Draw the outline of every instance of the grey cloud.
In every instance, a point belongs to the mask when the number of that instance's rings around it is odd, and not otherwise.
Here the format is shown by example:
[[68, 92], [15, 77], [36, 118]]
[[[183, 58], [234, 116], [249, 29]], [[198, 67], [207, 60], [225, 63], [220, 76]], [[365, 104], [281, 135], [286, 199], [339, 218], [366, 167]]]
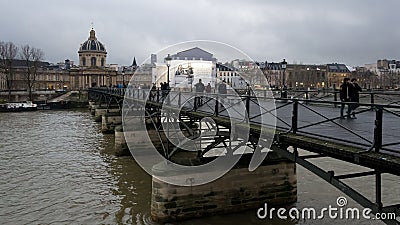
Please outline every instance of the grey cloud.
[[373, 62], [380, 58], [398, 58], [400, 33], [396, 28], [400, 17], [397, 12], [400, 2], [393, 0], [379, 1], [365, 0], [343, 1], [327, 1], [311, 0], [307, 1], [273, 0], [269, 1], [259, 0], [250, 1], [228, 0], [213, 1], [209, 0], [195, 1], [172, 0], [168, 1], [137, 1], [127, 0], [109, 1], [79, 0], [61, 1], [48, 0], [26, 1], [21, 0], [11, 1], [1, 2], [3, 10], [0, 16], [1, 40], [12, 41], [19, 45], [29, 43], [44, 50], [48, 61], [57, 62], [68, 58], [76, 61], [79, 45], [89, 36], [90, 23], [93, 22], [99, 39], [107, 46], [109, 63], [130, 64], [135, 55], [140, 63], [151, 54], [167, 46], [178, 42], [196, 39], [214, 40], [227, 43], [240, 49], [256, 60], [280, 61], [285, 57], [289, 62], [318, 63], [341, 62], [351, 65], [360, 65]]

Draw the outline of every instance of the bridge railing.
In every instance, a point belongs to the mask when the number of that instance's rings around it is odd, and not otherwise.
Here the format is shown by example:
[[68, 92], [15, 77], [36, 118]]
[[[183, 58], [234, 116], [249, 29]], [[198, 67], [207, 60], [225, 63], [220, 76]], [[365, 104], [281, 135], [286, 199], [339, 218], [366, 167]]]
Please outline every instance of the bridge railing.
[[[340, 101], [340, 94], [339, 90], [327, 89], [298, 90], [288, 89], [287, 94], [288, 98], [292, 99], [293, 98], [297, 99], [310, 100]], [[400, 105], [400, 91], [389, 91], [373, 90], [364, 91], [360, 92], [360, 102], [364, 103], [390, 105]], [[281, 90], [254, 90], [255, 96], [260, 97], [267, 97], [271, 92], [274, 97], [279, 98], [281, 97]], [[338, 103], [336, 106], [340, 106]]]
[[[202, 94], [178, 91], [173, 91], [155, 89], [151, 90], [141, 89], [106, 89], [102, 88], [90, 90], [118, 96], [144, 100], [150, 102], [175, 106], [186, 110], [205, 113], [212, 116], [241, 119], [247, 118], [248, 122], [268, 127], [275, 127], [279, 130], [347, 144], [363, 148], [367, 151], [372, 151], [400, 155], [400, 136], [397, 131], [400, 120], [400, 106], [393, 101], [386, 104], [368, 103], [359, 103], [359, 107], [355, 113], [358, 119], [342, 119], [339, 109], [334, 108], [341, 105], [341, 101], [323, 100], [318, 97], [301, 98], [299, 94], [297, 98], [279, 98], [265, 92], [242, 90], [239, 95], [229, 94], [224, 95], [212, 93], [206, 95]], [[276, 124], [267, 119], [263, 121], [263, 117], [275, 117]], [[394, 98], [389, 94], [379, 93], [379, 97]], [[375, 93], [365, 93], [370, 97], [375, 100]], [[296, 91], [296, 93], [304, 95], [304, 92]], [[346, 103], [346, 108], [353, 103]]]

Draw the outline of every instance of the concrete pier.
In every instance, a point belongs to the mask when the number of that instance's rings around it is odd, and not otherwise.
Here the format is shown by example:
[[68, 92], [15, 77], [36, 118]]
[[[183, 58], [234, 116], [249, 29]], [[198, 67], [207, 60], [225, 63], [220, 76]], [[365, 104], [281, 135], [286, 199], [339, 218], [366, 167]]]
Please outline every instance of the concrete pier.
[[89, 102], [89, 109], [91, 113], [91, 115], [95, 116], [93, 115], [95, 115], [95, 111], [97, 108], [101, 108], [102, 106], [101, 105], [91, 104]]
[[120, 109], [118, 108], [100, 108], [98, 107], [94, 109], [95, 113], [94, 115], [95, 117], [95, 121], [98, 122], [102, 122], [102, 116], [107, 114], [108, 113], [119, 113], [120, 111]]
[[119, 156], [124, 156], [131, 155], [125, 137], [123, 129], [124, 128], [120, 125], [115, 127], [115, 145], [116, 155]]
[[[152, 186], [151, 216], [153, 220], [160, 222], [169, 222], [191, 218], [230, 213], [253, 209], [255, 210], [255, 216], [257, 209], [267, 203], [272, 206], [278, 206], [285, 205], [296, 202], [297, 198], [297, 187], [296, 168], [294, 163], [284, 160], [275, 161], [269, 162], [267, 161], [255, 171], [249, 172], [246, 163], [241, 166], [236, 167], [214, 182], [198, 186], [178, 186], [165, 183], [153, 177]], [[162, 175], [163, 171], [157, 170], [157, 175]]]
[[120, 113], [119, 112], [117, 113], [106, 113], [106, 114], [102, 116], [102, 126], [101, 131], [104, 133], [115, 133], [115, 127], [122, 124], [122, 118]]

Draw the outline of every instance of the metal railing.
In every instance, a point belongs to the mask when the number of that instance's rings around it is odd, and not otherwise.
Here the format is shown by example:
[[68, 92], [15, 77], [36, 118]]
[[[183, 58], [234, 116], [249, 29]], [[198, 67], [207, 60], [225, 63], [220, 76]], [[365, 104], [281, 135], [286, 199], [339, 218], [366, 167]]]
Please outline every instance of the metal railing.
[[[201, 112], [210, 116], [214, 116], [223, 118], [246, 119], [248, 123], [275, 128], [282, 132], [289, 132], [318, 138], [359, 147], [366, 150], [361, 152], [375, 151], [400, 156], [400, 137], [396, 129], [400, 121], [400, 106], [391, 94], [370, 92], [362, 94], [369, 97], [370, 103], [359, 103], [360, 108], [354, 114], [359, 116], [359, 120], [342, 119], [338, 109], [334, 108], [342, 103], [336, 100], [338, 92], [327, 92], [322, 96], [318, 91], [295, 91], [297, 97], [291, 96], [285, 99], [275, 97], [266, 91], [259, 91], [241, 90], [239, 95], [233, 91], [229, 94], [203, 94], [170, 90], [148, 89], [94, 88], [89, 90], [127, 98], [138, 99], [149, 102], [167, 105], [195, 112]], [[273, 117], [277, 124], [269, 123], [262, 120], [263, 116]], [[377, 104], [376, 98], [391, 99], [385, 104]], [[240, 106], [244, 107], [244, 111], [239, 110]], [[395, 94], [395, 97], [400, 97], [400, 94]], [[327, 96], [325, 101], [323, 96]]]

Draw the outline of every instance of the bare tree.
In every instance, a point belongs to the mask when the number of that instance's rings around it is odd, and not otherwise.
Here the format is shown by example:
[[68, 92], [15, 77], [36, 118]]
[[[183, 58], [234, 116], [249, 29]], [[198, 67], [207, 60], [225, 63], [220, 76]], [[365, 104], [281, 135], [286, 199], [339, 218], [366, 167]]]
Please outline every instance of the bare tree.
[[11, 92], [14, 74], [12, 65], [18, 53], [18, 48], [14, 43], [10, 42], [0, 42], [0, 69], [2, 69], [4, 73], [4, 77], [6, 81], [6, 85], [8, 90], [8, 99], [10, 102], [11, 98]]
[[44, 52], [40, 49], [32, 47], [28, 45], [25, 45], [21, 47], [21, 57], [26, 63], [27, 68], [24, 77], [25, 82], [26, 82], [29, 94], [29, 98], [32, 102], [33, 98], [33, 90], [36, 80], [37, 75], [41, 60], [43, 60], [44, 56]]

